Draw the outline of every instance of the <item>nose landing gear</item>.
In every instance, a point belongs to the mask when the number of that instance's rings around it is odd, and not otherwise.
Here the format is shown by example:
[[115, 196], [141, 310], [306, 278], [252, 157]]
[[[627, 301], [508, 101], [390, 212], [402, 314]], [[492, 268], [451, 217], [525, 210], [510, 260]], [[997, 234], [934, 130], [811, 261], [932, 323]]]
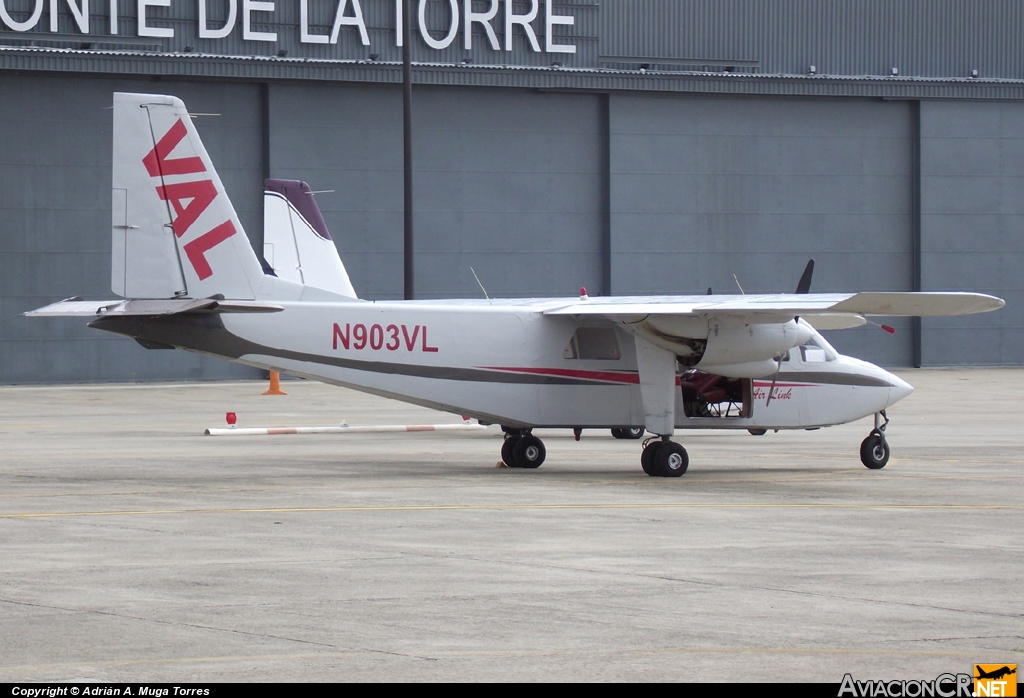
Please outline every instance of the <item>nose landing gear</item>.
[[869, 469], [882, 469], [887, 463], [890, 456], [890, 448], [885, 437], [885, 429], [889, 421], [884, 410], [875, 414], [875, 427], [869, 435], [861, 444], [860, 453], [862, 463]]
[[641, 464], [645, 473], [651, 476], [670, 477], [680, 477], [685, 473], [688, 467], [688, 454], [683, 446], [664, 437], [654, 437], [645, 443], [641, 457]]
[[506, 434], [501, 450], [502, 461], [510, 468], [526, 468], [530, 469], [537, 468], [543, 463], [546, 457], [546, 448], [541, 440], [528, 431], [505, 429]]

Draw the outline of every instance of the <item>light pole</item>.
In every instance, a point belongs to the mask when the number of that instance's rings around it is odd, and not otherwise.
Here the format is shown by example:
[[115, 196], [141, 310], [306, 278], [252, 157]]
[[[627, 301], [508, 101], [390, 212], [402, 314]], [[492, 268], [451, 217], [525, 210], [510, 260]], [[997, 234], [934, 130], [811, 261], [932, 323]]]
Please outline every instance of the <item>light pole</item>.
[[412, 23], [411, 0], [403, 0], [403, 25], [400, 30], [403, 34], [403, 102], [404, 160], [404, 299], [409, 300], [414, 299], [413, 203], [412, 135], [411, 120], [412, 116], [411, 109], [412, 84], [411, 65], [411, 47]]

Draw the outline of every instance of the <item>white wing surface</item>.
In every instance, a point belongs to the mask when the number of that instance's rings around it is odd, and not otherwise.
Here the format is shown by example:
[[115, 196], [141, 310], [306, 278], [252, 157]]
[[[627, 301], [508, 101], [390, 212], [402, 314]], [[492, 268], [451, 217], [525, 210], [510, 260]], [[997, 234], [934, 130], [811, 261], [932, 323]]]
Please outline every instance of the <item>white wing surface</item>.
[[615, 319], [637, 318], [646, 316], [717, 317], [753, 323], [783, 322], [796, 316], [809, 317], [826, 316], [830, 325], [844, 326], [838, 316], [850, 316], [851, 322], [847, 326], [857, 326], [856, 316], [954, 316], [993, 311], [1006, 305], [1002, 299], [979, 293], [933, 292], [863, 292], [855, 293], [746, 295], [742, 296], [669, 296], [589, 298], [544, 310], [545, 315], [600, 315]]

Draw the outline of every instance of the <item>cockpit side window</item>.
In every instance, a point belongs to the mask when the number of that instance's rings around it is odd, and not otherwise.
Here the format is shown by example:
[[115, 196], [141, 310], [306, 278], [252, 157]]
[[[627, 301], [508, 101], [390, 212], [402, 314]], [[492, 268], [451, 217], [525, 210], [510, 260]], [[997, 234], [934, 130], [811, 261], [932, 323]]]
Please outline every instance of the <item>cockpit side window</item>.
[[838, 358], [835, 350], [823, 340], [812, 336], [812, 339], [800, 346], [801, 356], [804, 363], [822, 363], [830, 361], [834, 361]]

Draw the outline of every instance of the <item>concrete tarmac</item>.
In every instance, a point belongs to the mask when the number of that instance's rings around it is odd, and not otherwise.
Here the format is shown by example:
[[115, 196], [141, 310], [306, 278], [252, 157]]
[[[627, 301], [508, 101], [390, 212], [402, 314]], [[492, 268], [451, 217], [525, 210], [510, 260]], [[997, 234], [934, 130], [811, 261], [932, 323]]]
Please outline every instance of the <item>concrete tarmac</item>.
[[1024, 369], [900, 371], [918, 391], [890, 410], [893, 457], [885, 470], [869, 471], [859, 463], [858, 449], [871, 420], [817, 431], [768, 434], [684, 432], [677, 435], [690, 452], [690, 471], [680, 479], [648, 478], [639, 467], [640, 441], [614, 441], [607, 432], [586, 431], [578, 444], [567, 431], [539, 431], [548, 448], [547, 462], [537, 471], [498, 468], [499, 432], [203, 437], [232, 410], [244, 427], [458, 422], [455, 417], [311, 382], [285, 381], [286, 397], [263, 397], [264, 382], [0, 388], [0, 681], [161, 681], [538, 680], [839, 681], [847, 671], [856, 679], [932, 679], [942, 672], [970, 672], [974, 662], [1024, 664]]

